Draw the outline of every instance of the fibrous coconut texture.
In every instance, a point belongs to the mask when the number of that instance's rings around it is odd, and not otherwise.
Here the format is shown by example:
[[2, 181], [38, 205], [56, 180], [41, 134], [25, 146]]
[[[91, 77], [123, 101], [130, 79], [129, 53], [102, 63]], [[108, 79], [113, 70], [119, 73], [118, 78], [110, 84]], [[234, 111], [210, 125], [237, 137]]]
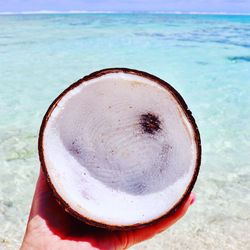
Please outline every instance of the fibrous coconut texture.
[[201, 156], [200, 136], [194, 120], [183, 99], [169, 84], [154, 76], [140, 71], [122, 68], [114, 68], [99, 71], [83, 78], [66, 89], [50, 106], [45, 116], [40, 130], [39, 143], [39, 154], [42, 166], [48, 181], [59, 203], [72, 215], [92, 225], [114, 229], [121, 229], [136, 228], [156, 222], [170, 215], [183, 203], [190, 193], [198, 174]]

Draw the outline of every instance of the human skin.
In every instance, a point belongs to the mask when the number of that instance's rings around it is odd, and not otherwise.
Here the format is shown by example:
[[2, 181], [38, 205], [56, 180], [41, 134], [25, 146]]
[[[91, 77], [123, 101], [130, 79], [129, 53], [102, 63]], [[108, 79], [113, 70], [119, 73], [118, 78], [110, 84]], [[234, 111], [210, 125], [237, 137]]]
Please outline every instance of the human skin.
[[49, 187], [42, 171], [40, 173], [34, 195], [26, 230], [21, 248], [21, 250], [58, 250], [56, 249], [65, 250], [94, 250], [119, 250], [126, 249], [138, 243], [149, 239], [165, 230], [178, 221], [187, 211], [189, 207], [195, 200], [195, 195], [192, 193], [178, 210], [170, 216], [153, 225], [151, 225], [138, 229], [125, 231], [117, 230], [113, 231], [90, 226], [76, 219], [63, 210], [63, 208], [58, 204], [53, 195], [52, 191]]

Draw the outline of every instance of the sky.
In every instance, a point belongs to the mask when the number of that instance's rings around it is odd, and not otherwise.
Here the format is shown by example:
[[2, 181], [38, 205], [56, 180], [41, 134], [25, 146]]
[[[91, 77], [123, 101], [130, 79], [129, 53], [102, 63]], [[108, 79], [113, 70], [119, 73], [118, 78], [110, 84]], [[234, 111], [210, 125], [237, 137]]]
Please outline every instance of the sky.
[[12, 12], [35, 11], [70, 11], [74, 10], [87, 11], [159, 11], [174, 12], [178, 11], [183, 12], [215, 12], [238, 13], [250, 13], [250, 0], [0, 0], [0, 12]]

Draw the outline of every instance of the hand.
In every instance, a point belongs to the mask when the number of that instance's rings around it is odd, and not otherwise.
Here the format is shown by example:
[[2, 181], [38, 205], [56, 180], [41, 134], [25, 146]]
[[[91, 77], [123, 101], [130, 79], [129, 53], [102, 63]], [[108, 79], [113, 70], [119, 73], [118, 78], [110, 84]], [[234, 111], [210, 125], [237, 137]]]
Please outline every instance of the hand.
[[195, 195], [191, 194], [182, 206], [173, 214], [169, 217], [155, 224], [140, 229], [125, 231], [118, 230], [114, 231], [92, 227], [76, 219], [64, 211], [55, 199], [47, 183], [44, 175], [41, 170], [37, 183], [26, 231], [22, 245], [20, 250], [28, 250], [32, 249], [37, 250], [51, 249], [55, 250], [60, 249], [60, 250], [97, 249], [108, 250], [125, 249], [135, 244], [151, 238], [155, 235], [163, 231], [172, 225], [184, 215], [189, 207], [195, 200]]

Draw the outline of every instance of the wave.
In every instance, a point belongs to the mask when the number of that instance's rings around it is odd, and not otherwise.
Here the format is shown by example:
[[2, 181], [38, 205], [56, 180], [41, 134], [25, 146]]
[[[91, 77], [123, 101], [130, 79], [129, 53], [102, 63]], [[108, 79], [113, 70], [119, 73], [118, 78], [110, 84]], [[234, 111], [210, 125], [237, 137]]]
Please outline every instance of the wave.
[[39, 11], [31, 11], [11, 12], [0, 12], [0, 15], [22, 15], [43, 14], [134, 14], [138, 13], [138, 14], [142, 13], [149, 14], [168, 14], [189, 15], [232, 15], [249, 16], [250, 14], [250, 13], [238, 13], [218, 12], [200, 12], [192, 11], [188, 12], [176, 11], [170, 11], [172, 12], [166, 11], [101, 11], [103, 10], [97, 11], [77, 10], [61, 11], [41, 10]]
[[61, 11], [55, 11], [45, 10], [42, 10], [38, 11], [30, 11], [12, 12], [0, 12], [0, 15], [18, 15], [41, 14], [76, 14], [87, 13], [85, 14], [92, 13], [102, 13], [106, 14], [113, 13], [118, 13], [120, 12], [112, 11], [91, 11], [79, 10]]

